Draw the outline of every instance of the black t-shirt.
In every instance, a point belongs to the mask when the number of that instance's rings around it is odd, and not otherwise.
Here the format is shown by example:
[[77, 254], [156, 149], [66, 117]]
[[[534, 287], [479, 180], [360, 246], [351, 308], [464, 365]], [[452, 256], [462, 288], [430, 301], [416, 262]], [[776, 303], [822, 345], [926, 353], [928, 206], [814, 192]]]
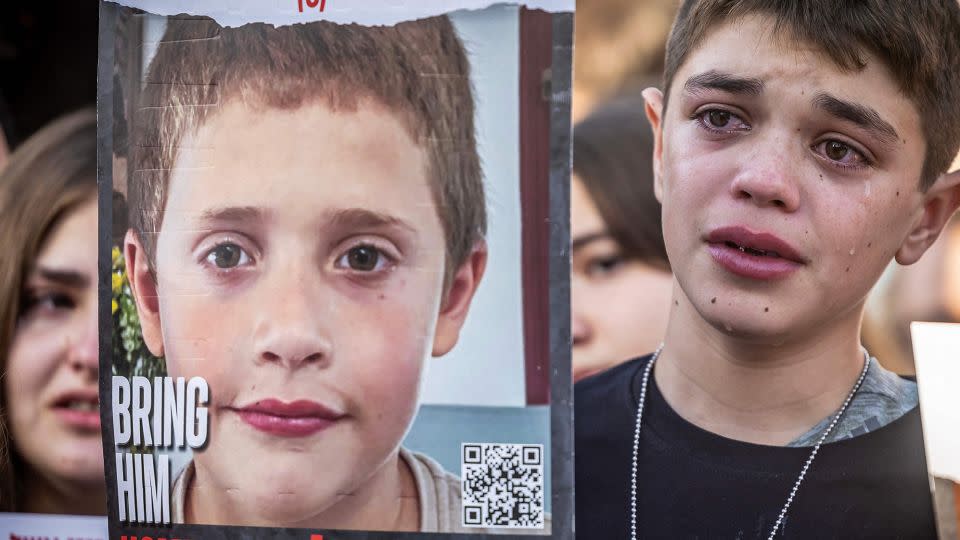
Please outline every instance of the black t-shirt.
[[[651, 376], [643, 414], [638, 460], [637, 518], [638, 538], [717, 539], [766, 539], [812, 449], [758, 445], [732, 440], [710, 433], [684, 420], [667, 404]], [[936, 533], [918, 408], [886, 426], [857, 437], [823, 445], [801, 485], [776, 538], [817, 539], [936, 539]], [[643, 366], [651, 359], [647, 355], [578, 383], [575, 388], [575, 470], [576, 538], [614, 540], [630, 538], [630, 478], [634, 429]]]

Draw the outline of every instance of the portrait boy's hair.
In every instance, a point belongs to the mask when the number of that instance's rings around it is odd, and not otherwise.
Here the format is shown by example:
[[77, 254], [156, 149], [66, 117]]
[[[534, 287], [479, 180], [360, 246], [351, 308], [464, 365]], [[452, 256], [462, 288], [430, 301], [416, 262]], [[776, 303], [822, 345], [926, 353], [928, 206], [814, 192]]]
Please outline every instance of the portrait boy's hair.
[[664, 108], [675, 75], [689, 54], [697, 47], [712, 28], [725, 21], [738, 19], [748, 15], [771, 15], [775, 20], [772, 35], [783, 35], [814, 46], [844, 70], [859, 71], [865, 66], [864, 51], [876, 55], [885, 65], [903, 93], [917, 109], [927, 145], [919, 186], [922, 191], [928, 189], [941, 173], [945, 173], [960, 148], [960, 35], [955, 31], [960, 25], [960, 12], [957, 8], [957, 0], [934, 0], [918, 2], [881, 2], [873, 0], [858, 2], [855, 9], [845, 2], [778, 0], [687, 0], [681, 5], [668, 41], [664, 74]]
[[255, 109], [294, 110], [316, 101], [336, 110], [353, 111], [372, 102], [396, 114], [413, 139], [425, 150], [433, 200], [446, 236], [446, 276], [462, 264], [486, 230], [486, 213], [482, 174], [475, 142], [474, 109], [467, 54], [449, 18], [442, 16], [386, 26], [341, 25], [325, 21], [276, 27], [260, 23], [225, 29], [209, 18], [171, 18], [146, 77], [136, 127], [138, 131], [137, 165], [129, 195], [131, 222], [151, 261], [155, 261], [156, 235], [161, 230], [168, 183], [183, 141], [229, 101], [238, 100]]

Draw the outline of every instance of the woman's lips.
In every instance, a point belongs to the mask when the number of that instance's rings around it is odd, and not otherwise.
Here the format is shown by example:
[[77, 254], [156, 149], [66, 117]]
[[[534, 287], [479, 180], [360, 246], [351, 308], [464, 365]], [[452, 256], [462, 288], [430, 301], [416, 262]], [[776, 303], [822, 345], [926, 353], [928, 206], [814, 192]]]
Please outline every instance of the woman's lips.
[[728, 271], [739, 276], [759, 280], [771, 280], [785, 277], [806, 264], [805, 259], [788, 243], [769, 233], [755, 232], [742, 226], [716, 228], [706, 238], [709, 253], [719, 265]]
[[244, 407], [228, 409], [238, 414], [243, 421], [260, 431], [274, 435], [286, 437], [303, 437], [317, 433], [331, 426], [344, 417], [344, 414], [312, 401], [300, 400], [289, 403], [274, 399], [267, 399], [258, 401]]
[[68, 426], [81, 431], [99, 432], [101, 427], [98, 399], [98, 393], [94, 390], [78, 390], [64, 393], [53, 402], [52, 407], [57, 417]]

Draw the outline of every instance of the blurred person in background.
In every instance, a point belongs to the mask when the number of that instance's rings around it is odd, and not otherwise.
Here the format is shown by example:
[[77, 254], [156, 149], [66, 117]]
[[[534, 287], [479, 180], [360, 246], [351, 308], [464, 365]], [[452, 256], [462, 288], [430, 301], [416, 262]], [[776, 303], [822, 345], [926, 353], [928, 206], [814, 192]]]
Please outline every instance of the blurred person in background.
[[641, 97], [621, 97], [602, 106], [574, 127], [571, 202], [573, 357], [574, 381], [578, 380], [656, 348], [665, 332], [673, 281], [663, 241], [660, 205], [654, 196], [651, 159], [653, 140]]
[[0, 309], [0, 464], [0, 511], [72, 514], [105, 514], [106, 500], [98, 402], [96, 123], [94, 111], [85, 110], [67, 115], [39, 131], [13, 152], [0, 178]]
[[[896, 263], [891, 264], [869, 297], [862, 330], [863, 343], [876, 353], [884, 367], [898, 373], [910, 375], [915, 374], [910, 326], [911, 321], [960, 323], [960, 213], [952, 218], [938, 239], [931, 247], [925, 257], [911, 266], [902, 266]], [[960, 155], [949, 169], [960, 170]]]
[[585, 117], [595, 108], [618, 95], [637, 94], [650, 84], [649, 76], [662, 74], [666, 39], [679, 3], [675, 0], [592, 0], [578, 3], [575, 28], [576, 60], [574, 69], [573, 115], [575, 122]]

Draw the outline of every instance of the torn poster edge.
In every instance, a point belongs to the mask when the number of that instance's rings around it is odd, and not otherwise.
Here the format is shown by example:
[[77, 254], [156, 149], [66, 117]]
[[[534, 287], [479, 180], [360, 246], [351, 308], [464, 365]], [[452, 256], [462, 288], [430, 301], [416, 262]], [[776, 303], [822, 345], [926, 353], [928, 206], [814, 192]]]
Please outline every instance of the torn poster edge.
[[[341, 24], [353, 23], [370, 26], [391, 25], [406, 21], [447, 14], [452, 11], [450, 0], [387, 0], [360, 6], [356, 0], [325, 0], [323, 12], [301, 0], [218, 0], [210, 2], [198, 3], [194, 0], [110, 0], [119, 5], [139, 9], [152, 14], [167, 16], [185, 14], [210, 17], [223, 27], [235, 27], [250, 23], [267, 23], [277, 25], [286, 25], [325, 20]], [[509, 6], [520, 6], [552, 12], [574, 12], [576, 0], [523, 0], [519, 1], [457, 0], [454, 10], [479, 10], [498, 5]]]

